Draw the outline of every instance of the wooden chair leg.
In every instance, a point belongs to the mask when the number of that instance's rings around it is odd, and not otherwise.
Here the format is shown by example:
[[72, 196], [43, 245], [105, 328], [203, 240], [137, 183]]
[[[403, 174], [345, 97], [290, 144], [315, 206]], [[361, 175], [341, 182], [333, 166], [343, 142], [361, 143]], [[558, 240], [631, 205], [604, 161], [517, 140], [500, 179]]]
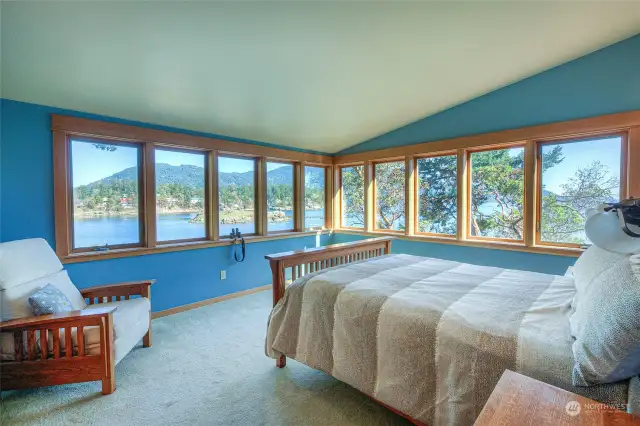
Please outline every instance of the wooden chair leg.
[[102, 351], [104, 363], [103, 369], [102, 388], [102, 394], [107, 395], [113, 393], [115, 390], [115, 353], [113, 327], [113, 315], [109, 314], [105, 319], [102, 329], [103, 329], [103, 344]]
[[102, 379], [102, 394], [104, 395], [108, 395], [114, 392], [115, 390], [115, 376], [113, 376]]
[[281, 355], [276, 361], [276, 366], [279, 368], [284, 368], [286, 365], [286, 357], [283, 355]]

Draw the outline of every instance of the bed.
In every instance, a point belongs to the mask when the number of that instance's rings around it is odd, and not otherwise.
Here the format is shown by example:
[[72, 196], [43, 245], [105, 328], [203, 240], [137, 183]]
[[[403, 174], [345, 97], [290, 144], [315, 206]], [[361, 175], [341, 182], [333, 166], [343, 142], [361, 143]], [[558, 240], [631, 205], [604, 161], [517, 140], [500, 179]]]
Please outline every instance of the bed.
[[[266, 340], [266, 354], [276, 359], [278, 367], [284, 367], [288, 357], [328, 374], [352, 386], [418, 425], [466, 425], [474, 422], [505, 369], [509, 369], [596, 400], [618, 406], [626, 405], [636, 385], [629, 381], [585, 387], [573, 387], [571, 377], [573, 362], [569, 318], [575, 288], [571, 277], [480, 266], [445, 260], [391, 253], [391, 238], [375, 238], [357, 242], [267, 256], [272, 267], [274, 287], [274, 307], [270, 316]], [[285, 290], [285, 283], [290, 274], [292, 282]]]

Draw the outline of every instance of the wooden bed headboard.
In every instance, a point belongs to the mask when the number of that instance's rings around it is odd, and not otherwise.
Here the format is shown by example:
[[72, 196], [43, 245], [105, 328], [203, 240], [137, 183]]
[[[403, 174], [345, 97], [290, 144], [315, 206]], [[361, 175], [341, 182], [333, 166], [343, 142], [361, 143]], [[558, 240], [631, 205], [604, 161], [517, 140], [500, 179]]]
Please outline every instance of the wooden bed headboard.
[[286, 269], [291, 268], [292, 281], [306, 274], [335, 266], [389, 254], [391, 250], [391, 244], [394, 237], [379, 237], [353, 242], [336, 244], [315, 248], [266, 255], [265, 259], [269, 260], [273, 278], [273, 306], [284, 296]]

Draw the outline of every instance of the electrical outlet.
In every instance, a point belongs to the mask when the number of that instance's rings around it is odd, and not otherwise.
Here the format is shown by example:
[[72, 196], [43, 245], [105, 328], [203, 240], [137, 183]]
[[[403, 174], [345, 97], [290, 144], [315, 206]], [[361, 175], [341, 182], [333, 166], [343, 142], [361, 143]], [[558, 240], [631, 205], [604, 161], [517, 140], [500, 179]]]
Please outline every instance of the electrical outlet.
[[220, 275], [220, 279], [222, 280], [226, 280], [226, 270], [221, 270]]

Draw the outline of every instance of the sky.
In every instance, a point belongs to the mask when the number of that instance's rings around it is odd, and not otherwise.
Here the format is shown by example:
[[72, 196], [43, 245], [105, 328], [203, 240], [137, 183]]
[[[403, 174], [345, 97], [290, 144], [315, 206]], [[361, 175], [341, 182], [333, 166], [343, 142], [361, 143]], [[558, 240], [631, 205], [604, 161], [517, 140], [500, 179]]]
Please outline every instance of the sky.
[[[548, 190], [558, 194], [562, 193], [561, 185], [570, 177], [574, 175], [577, 169], [587, 167], [592, 161], [597, 160], [601, 162], [616, 174], [620, 168], [621, 154], [621, 137], [615, 137], [574, 143], [562, 143], [564, 160], [561, 164], [546, 171], [543, 176], [543, 186]], [[94, 147], [93, 143], [73, 140], [72, 146], [73, 187], [87, 184], [109, 176], [120, 171], [137, 165], [137, 149], [121, 145], [113, 152], [100, 150]], [[165, 163], [178, 166], [183, 164], [204, 167], [204, 155], [164, 150], [156, 150], [156, 162]], [[254, 164], [253, 160], [225, 157], [220, 156], [219, 161], [219, 171], [228, 173], [233, 172], [242, 173], [253, 170]], [[281, 167], [291, 167], [291, 165], [281, 163], [267, 162], [268, 171]], [[551, 144], [543, 146], [543, 153], [555, 147]]]
[[[92, 143], [74, 140], [71, 147], [72, 151], [73, 187], [91, 183], [114, 174], [123, 170], [137, 165], [137, 149], [119, 145], [115, 151], [106, 151], [98, 149]], [[190, 165], [204, 167], [205, 158], [203, 154], [197, 154], [157, 149], [156, 154], [156, 162], [170, 164], [175, 166]], [[220, 156], [218, 161], [219, 171], [227, 173], [243, 173], [254, 170], [254, 161], [252, 160]], [[270, 171], [282, 167], [291, 167], [290, 164], [267, 162], [267, 170]]]
[[[564, 160], [558, 165], [544, 172], [542, 182], [545, 189], [557, 194], [562, 194], [562, 190], [561, 185], [569, 178], [574, 175], [579, 168], [584, 168], [590, 165], [595, 160], [600, 161], [611, 171], [609, 175], [618, 177], [621, 163], [621, 137], [610, 138], [587, 141], [582, 141], [578, 143], [566, 143], [562, 144], [562, 153]], [[543, 145], [543, 154], [554, 148], [555, 144]]]

